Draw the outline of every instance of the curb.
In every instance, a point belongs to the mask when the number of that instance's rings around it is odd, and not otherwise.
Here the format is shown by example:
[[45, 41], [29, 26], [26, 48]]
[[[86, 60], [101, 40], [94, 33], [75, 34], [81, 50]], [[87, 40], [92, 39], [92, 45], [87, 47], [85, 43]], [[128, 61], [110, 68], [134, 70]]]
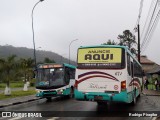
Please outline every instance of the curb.
[[157, 94], [150, 94], [142, 93], [143, 95], [150, 96], [160, 96], [160, 93], [159, 95]]
[[13, 103], [10, 103], [1, 105], [0, 104], [0, 108], [7, 107], [7, 106], [11, 106], [12, 104]]
[[160, 116], [159, 115], [156, 119], [156, 120], [160, 120]]
[[[0, 105], [0, 108], [8, 107], [9, 106], [16, 105], [20, 104], [34, 101], [42, 99], [43, 99], [45, 98], [38, 97], [37, 98], [29, 99], [30, 100], [19, 101], [11, 103], [7, 103], [7, 104]], [[63, 99], [60, 97], [56, 97], [53, 99], [58, 100]]]
[[32, 99], [21, 101], [11, 103], [0, 105], [0, 108], [8, 107], [9, 106], [16, 105], [29, 102], [41, 99], [43, 98], [34, 98]]
[[[16, 105], [29, 102], [35, 101], [40, 99], [44, 99], [45, 98], [36, 97], [38, 98], [28, 99], [30, 100], [19, 101], [11, 103], [0, 105], [0, 108], [8, 107], [9, 106]], [[62, 98], [56, 97], [53, 99], [58, 100]]]
[[152, 120], [160, 120], [160, 116], [156, 116], [158, 117], [153, 117]]
[[160, 95], [158, 95], [146, 94], [146, 96], [160, 96]]

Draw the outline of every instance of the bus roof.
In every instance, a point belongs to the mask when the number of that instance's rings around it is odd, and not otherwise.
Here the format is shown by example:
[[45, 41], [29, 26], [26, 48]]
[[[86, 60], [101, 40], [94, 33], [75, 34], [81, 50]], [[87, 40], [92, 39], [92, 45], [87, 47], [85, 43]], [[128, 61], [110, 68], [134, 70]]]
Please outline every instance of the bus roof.
[[64, 66], [69, 67], [75, 69], [76, 69], [76, 66], [70, 64], [64, 63], [63, 64]]
[[77, 67], [66, 63], [61, 64], [57, 63], [41, 63], [43, 64], [39, 64], [38, 67], [44, 65], [59, 65], [63, 66], [63, 65], [67, 67], [69, 67], [75, 69]]
[[81, 49], [82, 47], [82, 49], [85, 48], [100, 48], [98, 47], [104, 48], [102, 47], [106, 48], [105, 47], [118, 48], [122, 48], [126, 50], [127, 52], [128, 53], [129, 53], [132, 58], [141, 66], [141, 65], [138, 61], [133, 55], [128, 48], [128, 46], [112, 45], [95, 45], [93, 46], [82, 46], [78, 47]]
[[128, 49], [128, 47], [126, 46], [114, 45], [95, 45], [93, 46], [80, 46], [80, 48], [93, 48], [98, 47], [96, 48], [101, 47], [107, 47], [120, 48]]

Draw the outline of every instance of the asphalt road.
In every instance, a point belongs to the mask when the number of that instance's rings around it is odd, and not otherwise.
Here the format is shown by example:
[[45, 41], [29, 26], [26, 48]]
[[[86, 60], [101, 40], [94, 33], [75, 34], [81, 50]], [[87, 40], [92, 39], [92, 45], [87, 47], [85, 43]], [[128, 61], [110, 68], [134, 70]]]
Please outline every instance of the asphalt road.
[[[141, 95], [141, 97], [137, 100], [137, 104], [134, 106], [122, 103], [107, 103], [106, 105], [98, 106], [96, 102], [84, 101], [76, 101], [75, 99], [71, 99], [63, 98], [54, 99], [50, 102], [46, 101], [46, 99], [43, 99], [31, 102], [18, 105], [11, 106], [9, 107], [1, 108], [0, 111], [16, 111], [21, 112], [25, 111], [32, 112], [42, 112], [43, 110], [42, 116], [47, 116], [45, 119], [50, 120], [97, 120], [107, 120], [105, 119], [112, 120], [151, 120], [154, 118], [150, 117], [127, 117], [129, 116], [121, 117], [117, 116], [118, 113], [127, 113], [129, 111], [133, 111], [131, 112], [135, 113], [138, 111], [144, 112], [149, 111], [160, 111], [160, 108], [156, 107], [155, 104], [153, 104], [147, 96], [143, 95]], [[26, 120], [30, 119], [35, 120], [41, 120], [45, 118], [24, 118], [16, 117], [14, 118], [5, 118], [7, 119], [12, 120], [19, 120], [17, 119]], [[6, 119], [1, 117], [0, 120], [3, 119]], [[65, 117], [68, 115], [70, 117]], [[110, 115], [112, 117], [107, 117]], [[99, 114], [99, 113], [103, 113], [104, 114]]]

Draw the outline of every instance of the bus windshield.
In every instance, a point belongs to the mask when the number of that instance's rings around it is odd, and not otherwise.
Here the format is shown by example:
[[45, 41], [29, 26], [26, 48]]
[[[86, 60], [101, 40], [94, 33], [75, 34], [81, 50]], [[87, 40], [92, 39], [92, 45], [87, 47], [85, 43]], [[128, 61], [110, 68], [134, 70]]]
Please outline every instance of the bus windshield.
[[121, 69], [125, 67], [125, 50], [122, 48], [118, 48], [102, 47], [92, 47], [90, 48], [79, 48], [78, 51], [78, 57], [77, 57], [78, 68], [87, 69], [91, 69], [89, 68], [94, 69], [94, 68], [101, 69], [107, 69], [105, 68], [114, 69]]
[[46, 68], [48, 69], [38, 69], [37, 74], [38, 72], [37, 77], [37, 86], [54, 86], [63, 85], [65, 84], [64, 79], [64, 69], [62, 68], [48, 68], [50, 69]]

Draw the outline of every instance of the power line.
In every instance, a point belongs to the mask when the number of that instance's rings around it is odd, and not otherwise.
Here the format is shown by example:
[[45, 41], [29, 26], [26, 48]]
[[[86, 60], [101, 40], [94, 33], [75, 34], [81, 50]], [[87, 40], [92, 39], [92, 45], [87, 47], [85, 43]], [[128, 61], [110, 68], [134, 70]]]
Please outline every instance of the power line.
[[[146, 41], [146, 37], [151, 26], [152, 20], [153, 22], [153, 17], [154, 17], [157, 6], [158, 2], [158, 0], [157, 1], [155, 5], [154, 9], [152, 13], [152, 15], [148, 24], [148, 26], [146, 32], [144, 36], [145, 37], [143, 41], [142, 46], [143, 47]], [[154, 2], [154, 1], [155, 0], [151, 1]]]
[[150, 31], [149, 29], [148, 37], [147, 35], [146, 41], [142, 49], [142, 52], [145, 50], [151, 39], [150, 39], [152, 36], [157, 24], [158, 24], [160, 14], [160, 10], [159, 10], [157, 15], [152, 25]]
[[[148, 24], [148, 26], [144, 36], [144, 39], [142, 43], [141, 48], [144, 49], [149, 37], [148, 36], [150, 36], [152, 28], [153, 29], [153, 27], [157, 19], [158, 14], [157, 14], [156, 18], [154, 19], [154, 16], [155, 16], [155, 12], [157, 8], [157, 5], [158, 5], [158, 0], [156, 2], [153, 12], [152, 12], [152, 15]], [[153, 1], [152, 1], [153, 2]], [[152, 6], [152, 5], [151, 6]], [[151, 7], [150, 7], [151, 8]], [[154, 19], [154, 20], [153, 19]], [[155, 19], [156, 19], [156, 20]], [[145, 24], [146, 24], [146, 23]]]
[[151, 12], [153, 4], [154, 6], [154, 1], [156, 0], [152, 0], [152, 3], [151, 3], [149, 11], [146, 19], [145, 24], [142, 31], [141, 35], [141, 39], [142, 37], [144, 32], [147, 25], [147, 20], [148, 22], [150, 14]]

